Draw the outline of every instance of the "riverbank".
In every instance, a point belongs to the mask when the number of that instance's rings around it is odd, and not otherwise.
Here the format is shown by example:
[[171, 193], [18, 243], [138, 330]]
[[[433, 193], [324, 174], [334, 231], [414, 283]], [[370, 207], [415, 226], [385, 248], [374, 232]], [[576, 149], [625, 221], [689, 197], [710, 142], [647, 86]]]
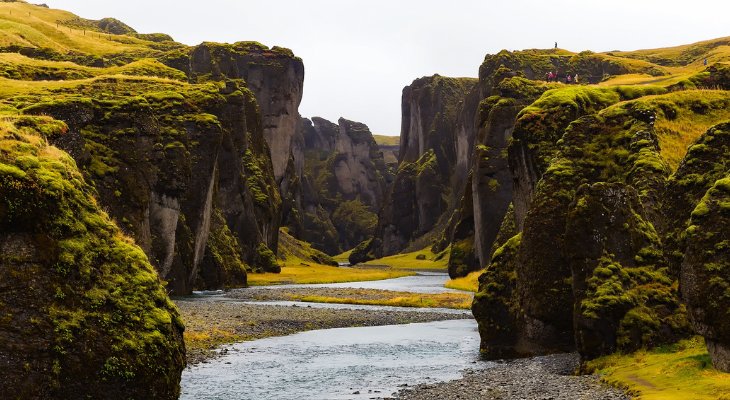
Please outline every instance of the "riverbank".
[[225, 348], [220, 352], [215, 350], [227, 344], [275, 336], [281, 336], [309, 330], [349, 327], [394, 325], [411, 323], [474, 318], [469, 314], [439, 313], [438, 312], [359, 310], [333, 309], [298, 306], [257, 305], [225, 301], [198, 301], [174, 300], [185, 323], [186, 329], [184, 334], [187, 352], [187, 363], [188, 367], [226, 354]]
[[600, 375], [573, 376], [574, 371], [578, 368], [579, 358], [578, 353], [572, 353], [509, 361], [492, 368], [476, 371], [467, 371], [462, 379], [434, 384], [422, 384], [401, 390], [395, 395], [394, 400], [478, 400], [516, 399], [531, 400], [559, 399], [564, 400], [630, 400], [630, 396], [617, 389], [600, 384]]
[[249, 288], [244, 290], [229, 291], [225, 296], [239, 300], [252, 301], [295, 301], [325, 303], [332, 303], [410, 307], [470, 309], [474, 294], [468, 293], [416, 293], [404, 291], [396, 291], [372, 289], [338, 288], [269, 288], [263, 289]]

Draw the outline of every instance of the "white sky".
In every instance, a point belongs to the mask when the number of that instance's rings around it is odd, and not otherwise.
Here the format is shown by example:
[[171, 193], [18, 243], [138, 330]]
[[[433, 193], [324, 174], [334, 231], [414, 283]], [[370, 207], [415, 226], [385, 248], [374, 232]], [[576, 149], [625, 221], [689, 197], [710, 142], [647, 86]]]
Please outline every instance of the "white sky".
[[674, 46], [730, 35], [727, 17], [730, 13], [730, 1], [625, 0], [501, 0], [267, 0], [29, 0], [70, 11], [84, 18], [95, 19], [114, 17], [128, 24], [141, 33], [168, 33], [177, 41], [190, 45], [211, 41], [232, 43], [243, 40], [254, 40], [270, 47], [275, 45], [292, 49], [305, 63], [304, 97], [299, 112], [306, 117], [318, 116], [334, 121], [341, 117], [367, 124], [375, 135], [399, 135], [401, 90], [416, 78], [436, 74], [455, 77], [477, 77], [478, 69], [486, 54], [493, 54], [503, 49], [550, 48], [556, 40], [559, 47], [573, 51], [591, 50], [595, 51], [628, 50]]

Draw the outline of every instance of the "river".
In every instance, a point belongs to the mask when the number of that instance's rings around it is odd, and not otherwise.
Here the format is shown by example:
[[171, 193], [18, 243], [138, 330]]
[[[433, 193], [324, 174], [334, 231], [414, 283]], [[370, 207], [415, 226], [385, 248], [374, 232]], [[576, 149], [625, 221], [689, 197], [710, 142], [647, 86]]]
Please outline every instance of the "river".
[[[480, 360], [477, 323], [470, 319], [403, 325], [331, 329], [310, 331], [282, 337], [275, 337], [240, 343], [227, 347], [228, 356], [184, 370], [182, 378], [182, 399], [364, 399], [389, 397], [404, 385], [451, 380], [461, 377], [460, 371], [469, 368], [483, 368], [491, 364]], [[431, 293], [443, 290], [443, 283], [448, 279], [446, 274], [427, 274], [383, 281], [320, 285], [309, 285], [315, 287], [342, 287], [371, 288]], [[365, 306], [337, 305], [327, 304], [328, 307], [355, 307], [369, 309]], [[220, 297], [199, 295], [201, 299], [212, 299]]]

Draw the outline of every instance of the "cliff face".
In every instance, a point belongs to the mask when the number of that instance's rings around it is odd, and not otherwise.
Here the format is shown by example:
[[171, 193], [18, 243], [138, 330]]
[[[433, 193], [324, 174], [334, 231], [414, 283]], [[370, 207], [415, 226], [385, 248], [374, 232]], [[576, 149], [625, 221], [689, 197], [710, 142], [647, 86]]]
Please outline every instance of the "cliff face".
[[[503, 284], [504, 275], [480, 279], [480, 294], [476, 297], [474, 309], [477, 320], [489, 327], [493, 310], [480, 304], [496, 295], [512, 314], [498, 314], [504, 330], [514, 333], [514, 339], [507, 343], [507, 350], [522, 353], [531, 353], [538, 349], [569, 350], [577, 346], [583, 357], [589, 359], [618, 350], [631, 351], [642, 344], [651, 346], [675, 340], [689, 332], [684, 308], [679, 304], [675, 282], [662, 264], [663, 254], [655, 227], [658, 215], [652, 211], [658, 206], [668, 168], [659, 158], [657, 140], [652, 130], [656, 115], [648, 104], [636, 102], [608, 109], [597, 116], [588, 116], [573, 122], [557, 145], [559, 149], [539, 183], [526, 218], [518, 250], [512, 258], [516, 280], [507, 286], [515, 289], [507, 293], [493, 293], [492, 284]], [[485, 349], [504, 346], [504, 339], [486, 337], [482, 344]]]
[[284, 224], [295, 236], [299, 236], [302, 226], [302, 189], [300, 179], [303, 173], [304, 163], [304, 139], [301, 135], [300, 120], [298, 109], [303, 94], [304, 67], [301, 59], [294, 56], [291, 50], [278, 47], [269, 48], [256, 42], [238, 42], [232, 45], [206, 42], [190, 50], [188, 64], [168, 63], [171, 67], [180, 68], [187, 73], [191, 82], [198, 83], [209, 81], [237, 80], [254, 94], [260, 110], [263, 122], [263, 134], [268, 144], [275, 179], [283, 201], [282, 215]]
[[[464, 106], [463, 99], [476, 83], [475, 79], [461, 78], [445, 78], [437, 75], [419, 79], [404, 89], [402, 103], [402, 123], [400, 140], [399, 169], [393, 182], [387, 189], [383, 206], [380, 211], [376, 240], [372, 243], [375, 255], [379, 257], [395, 254], [405, 249], [412, 240], [416, 240], [431, 232], [439, 221], [447, 222], [442, 217], [459, 206], [452, 199], [455, 167], [457, 163], [457, 149], [465, 150], [472, 139], [459, 136], [460, 131], [467, 136], [469, 132], [457, 130], [457, 117]], [[468, 175], [468, 171], [458, 172], [460, 182]], [[423, 248], [430, 243], [425, 239]], [[463, 192], [462, 188], [457, 188], [456, 192]]]
[[5, 120], [0, 124], [2, 153], [0, 159], [0, 250], [0, 361], [4, 365], [0, 389], [6, 398], [101, 398], [114, 399], [145, 398], [177, 399], [180, 394], [179, 378], [185, 365], [185, 348], [182, 335], [184, 326], [176, 308], [168, 299], [163, 285], [141, 249], [122, 233], [97, 202], [95, 189], [87, 183], [71, 157], [46, 142], [64, 136], [68, 129], [64, 123], [43, 117], [20, 117]]
[[[101, 93], [122, 88], [136, 94], [144, 87], [134, 82], [110, 80], [86, 87], [83, 101], [70, 94], [50, 102], [41, 102], [25, 107], [23, 113], [51, 115], [69, 124], [70, 138], [59, 141], [58, 145], [68, 149], [94, 182], [101, 201], [144, 250], [173, 293], [186, 294], [192, 290], [201, 270], [209, 270], [220, 251], [236, 254], [230, 247], [240, 247], [240, 257], [232, 265], [233, 271], [220, 281], [202, 280], [203, 288], [220, 288], [226, 283], [246, 285], [243, 264], [274, 271], [277, 267], [259, 250], [261, 243], [275, 248], [281, 211], [281, 201], [275, 187], [267, 146], [263, 137], [262, 120], [252, 93], [231, 83], [221, 90], [211, 85], [199, 87], [173, 83], [156, 85], [142, 96], [118, 95], [112, 99], [96, 100]], [[211, 229], [219, 240], [209, 241]], [[220, 218], [226, 221], [225, 230]]]
[[305, 232], [304, 237], [318, 249], [330, 254], [337, 254], [344, 250], [349, 250], [365, 239], [372, 237], [377, 217], [375, 213], [380, 207], [383, 200], [386, 183], [390, 178], [383, 159], [383, 155], [366, 125], [340, 118], [337, 125], [323, 119], [315, 117], [312, 124], [309, 120], [303, 120], [303, 134], [307, 148], [307, 153], [304, 178], [305, 208], [304, 222]]
[[[687, 155], [668, 184], [668, 192], [675, 194], [668, 199], [664, 212], [670, 217], [665, 241], [668, 249], [670, 272], [679, 273], [682, 295], [692, 319], [694, 330], [704, 338], [714, 366], [723, 371], [730, 372], [730, 342], [727, 338], [730, 331], [730, 325], [724, 315], [728, 306], [726, 294], [729, 286], [727, 261], [728, 225], [727, 206], [729, 188], [727, 161], [730, 148], [730, 124], [722, 123], [713, 127], [700, 137], [688, 151]], [[691, 218], [687, 220], [688, 213]]]
[[[535, 185], [515, 196], [515, 232], [521, 232], [494, 253], [486, 271], [480, 278], [479, 293], [475, 296], [473, 311], [480, 326], [483, 352], [500, 356], [532, 354], [536, 351], [577, 349], [585, 360], [620, 351], [626, 352], [672, 342], [686, 336], [694, 332], [705, 336], [713, 363], [720, 369], [728, 367], [724, 328], [716, 313], [722, 307], [717, 299], [723, 287], [723, 213], [725, 166], [727, 146], [726, 123], [712, 128], [691, 145], [681, 162], [670, 161], [678, 158], [674, 140], [683, 135], [700, 135], [677, 128], [682, 120], [690, 126], [726, 117], [727, 96], [720, 92], [709, 95], [690, 92], [680, 92], [640, 98], [642, 95], [662, 93], [661, 88], [563, 88], [546, 92], [518, 115], [508, 160], [516, 182], [529, 183], [528, 164], [539, 178]], [[500, 236], [514, 228], [503, 223]], [[601, 110], [567, 122], [572, 116], [589, 113]], [[517, 215], [520, 202], [526, 217]], [[698, 98], [702, 97], [706, 105], [698, 107]], [[624, 99], [636, 98], [640, 100], [618, 102]]]

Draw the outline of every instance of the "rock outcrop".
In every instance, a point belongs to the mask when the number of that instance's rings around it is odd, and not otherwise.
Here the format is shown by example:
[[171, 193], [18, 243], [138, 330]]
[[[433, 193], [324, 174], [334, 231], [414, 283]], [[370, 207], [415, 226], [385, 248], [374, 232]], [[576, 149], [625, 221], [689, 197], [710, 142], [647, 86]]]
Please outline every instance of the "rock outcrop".
[[[671, 218], [667, 230], [667, 246], [672, 252], [669, 259], [671, 271], [679, 274], [683, 299], [687, 305], [695, 332], [704, 336], [714, 367], [730, 373], [730, 325], [726, 316], [728, 306], [727, 291], [730, 286], [728, 279], [728, 252], [727, 207], [730, 194], [730, 181], [727, 177], [729, 172], [727, 164], [730, 147], [730, 123], [723, 123], [712, 127], [689, 148], [688, 152], [668, 186], [672, 194], [667, 201], [665, 210]], [[686, 215], [692, 216], [688, 224]]]
[[180, 394], [180, 377], [185, 364], [185, 348], [182, 335], [184, 327], [176, 307], [171, 303], [157, 274], [143, 253], [102, 210], [93, 186], [88, 184], [69, 155], [47, 144], [47, 140], [62, 138], [67, 131], [66, 124], [44, 117], [19, 117], [1, 122], [0, 189], [0, 274], [0, 360], [3, 366], [0, 388], [5, 398], [98, 398], [115, 399], [144, 398], [177, 399]]
[[[450, 215], [460, 205], [452, 200], [454, 172], [457, 161], [457, 148], [467, 149], [470, 138], [460, 137], [456, 119], [464, 106], [463, 100], [476, 83], [476, 79], [462, 78], [447, 78], [436, 75], [415, 80], [412, 85], [404, 88], [402, 100], [402, 122], [400, 140], [399, 169], [393, 181], [387, 189], [383, 206], [380, 211], [376, 236], [378, 247], [372, 249], [377, 257], [395, 254], [403, 250], [413, 241], [424, 238], [422, 248], [430, 244], [426, 234], [431, 232], [440, 221], [445, 225]], [[463, 171], [459, 174], [461, 183], [467, 175], [468, 171]], [[442, 233], [440, 228], [432, 236]], [[460, 187], [457, 191], [464, 192]]]
[[387, 182], [392, 179], [385, 165], [382, 153], [366, 125], [340, 118], [337, 125], [316, 116], [312, 123], [305, 119], [302, 124], [307, 151], [304, 179], [304, 238], [316, 248], [332, 255], [351, 249], [374, 234], [377, 221], [376, 211], [381, 207]]
[[[730, 323], [727, 317], [727, 311], [730, 306], [727, 295], [730, 288], [730, 279], [728, 275], [728, 265], [730, 241], [728, 226], [728, 204], [730, 204], [730, 178], [717, 180], [692, 213], [690, 225], [686, 232], [687, 240], [687, 248], [681, 267], [681, 285], [683, 297], [692, 316], [692, 322], [695, 332], [703, 336], [713, 364], [718, 370], [730, 372]], [[722, 128], [728, 129], [727, 125]]]
[[[282, 222], [295, 237], [301, 235], [303, 207], [301, 178], [304, 166], [304, 139], [301, 135], [300, 120], [298, 109], [303, 93], [304, 67], [301, 59], [294, 56], [291, 50], [275, 46], [271, 49], [256, 42], [239, 42], [232, 44], [224, 44], [205, 42], [176, 57], [168, 57], [161, 60], [168, 65], [185, 72], [191, 83], [200, 83], [214, 81], [238, 80], [240, 86], [245, 86], [253, 93], [259, 106], [263, 122], [263, 134], [268, 144], [275, 180], [282, 199]], [[272, 235], [278, 235], [278, 229], [274, 229]], [[275, 240], [273, 246], [275, 251]]]
[[[473, 309], [483, 334], [482, 350], [511, 354], [531, 354], [554, 351], [567, 351], [577, 347], [585, 360], [618, 350], [631, 351], [639, 347], [671, 342], [689, 334], [686, 312], [679, 300], [676, 280], [665, 266], [660, 236], [655, 226], [662, 226], [658, 210], [664, 194], [664, 182], [670, 170], [659, 155], [659, 149], [653, 129], [657, 110], [647, 103], [636, 101], [608, 108], [599, 114], [586, 116], [572, 122], [558, 141], [545, 140], [543, 149], [553, 149], [552, 159], [535, 189], [520, 237], [519, 247], [511, 246], [506, 260], [504, 250], [497, 250], [480, 283]], [[543, 151], [537, 146], [527, 146], [530, 150]], [[524, 130], [539, 136], [540, 131]], [[528, 107], [522, 115], [532, 112]]]
[[[145, 251], [173, 294], [187, 294], [192, 290], [201, 270], [209, 270], [224, 243], [237, 243], [243, 257], [234, 263], [237, 269], [218, 282], [203, 278], [206, 288], [221, 288], [224, 284], [245, 285], [245, 273], [240, 267], [243, 263], [258, 269], [271, 264], [259, 249], [262, 244], [276, 248], [281, 209], [281, 201], [274, 181], [268, 148], [263, 136], [262, 119], [252, 92], [231, 82], [223, 90], [212, 86], [199, 87], [173, 83], [157, 85], [142, 96], [119, 95], [113, 99], [98, 100], [96, 94], [121, 88], [137, 94], [142, 87], [136, 82], [110, 80], [87, 87], [84, 101], [68, 94], [51, 102], [39, 102], [24, 108], [23, 113], [50, 115], [68, 123], [73, 140], [60, 140], [59, 146], [66, 146], [94, 182], [101, 202], [110, 209], [110, 213]], [[212, 228], [218, 240], [209, 243]], [[223, 228], [220, 218], [226, 221], [227, 230]], [[269, 269], [275, 271], [279, 266], [271, 265]]]

